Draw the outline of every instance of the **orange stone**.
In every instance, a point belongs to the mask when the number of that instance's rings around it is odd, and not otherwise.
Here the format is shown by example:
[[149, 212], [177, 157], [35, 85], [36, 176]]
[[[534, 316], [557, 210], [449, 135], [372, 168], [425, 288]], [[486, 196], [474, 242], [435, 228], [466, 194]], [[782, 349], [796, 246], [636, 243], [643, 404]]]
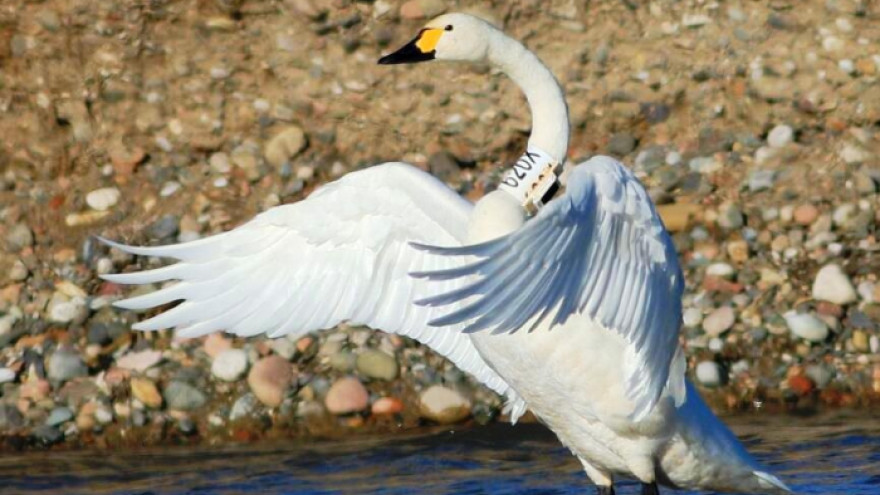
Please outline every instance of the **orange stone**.
[[376, 400], [372, 405], [371, 412], [375, 415], [386, 415], [399, 413], [403, 411], [404, 405], [400, 400], [394, 397], [383, 397]]
[[813, 390], [815, 386], [811, 379], [805, 376], [797, 375], [798, 376], [793, 376], [788, 379], [788, 384], [790, 389], [800, 396], [804, 396], [810, 394]]

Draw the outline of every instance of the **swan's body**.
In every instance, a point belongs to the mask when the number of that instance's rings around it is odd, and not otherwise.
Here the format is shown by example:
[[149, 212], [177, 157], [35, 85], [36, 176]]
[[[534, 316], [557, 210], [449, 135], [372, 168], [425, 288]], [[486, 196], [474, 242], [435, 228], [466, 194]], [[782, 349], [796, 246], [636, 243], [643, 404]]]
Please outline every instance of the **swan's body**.
[[[177, 258], [180, 263], [152, 271], [106, 276], [119, 284], [181, 280], [176, 286], [117, 303], [122, 308], [149, 308], [180, 299], [183, 303], [134, 327], [143, 330], [176, 327], [183, 337], [224, 330], [240, 335], [302, 334], [350, 321], [405, 335], [427, 344], [498, 393], [506, 396], [513, 422], [529, 407], [576, 454], [601, 493], [611, 493], [614, 475], [632, 476], [643, 483], [643, 493], [656, 493], [656, 483], [688, 488], [755, 493], [788, 493], [787, 488], [754, 461], [684, 379], [684, 362], [677, 340], [681, 311], [682, 278], [673, 247], [642, 186], [625, 167], [608, 157], [597, 157], [570, 170], [566, 192], [527, 221], [524, 203], [542, 204], [522, 187], [494, 190], [473, 206], [436, 179], [406, 164], [385, 164], [355, 172], [323, 187], [301, 202], [273, 208], [231, 232], [187, 244], [144, 248], [112, 244], [129, 253]], [[433, 59], [486, 60], [500, 68], [524, 89], [533, 112], [533, 131], [528, 146], [551, 164], [563, 164], [568, 144], [567, 107], [556, 79], [529, 50], [484, 22], [458, 13], [434, 19], [410, 44], [380, 62], [399, 63]]]

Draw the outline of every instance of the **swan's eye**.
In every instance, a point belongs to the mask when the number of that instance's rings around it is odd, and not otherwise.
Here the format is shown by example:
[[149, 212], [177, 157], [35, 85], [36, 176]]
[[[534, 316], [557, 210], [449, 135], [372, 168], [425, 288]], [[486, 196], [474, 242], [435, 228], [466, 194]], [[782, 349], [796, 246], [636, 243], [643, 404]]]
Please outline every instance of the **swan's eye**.
[[446, 25], [444, 29], [446, 30], [444, 31], [451, 31], [453, 30], [453, 26], [451, 25]]

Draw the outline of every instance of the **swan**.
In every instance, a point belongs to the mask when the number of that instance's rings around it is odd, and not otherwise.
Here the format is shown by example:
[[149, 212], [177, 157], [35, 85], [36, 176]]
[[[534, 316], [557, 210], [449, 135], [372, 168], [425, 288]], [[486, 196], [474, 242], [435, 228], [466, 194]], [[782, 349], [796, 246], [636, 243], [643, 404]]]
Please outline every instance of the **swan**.
[[178, 281], [157, 291], [115, 302], [122, 309], [146, 309], [181, 300], [178, 305], [132, 326], [139, 331], [174, 327], [178, 336], [194, 337], [221, 330], [241, 336], [303, 334], [348, 321], [407, 336], [431, 347], [506, 399], [512, 423], [529, 408], [579, 460], [600, 495], [614, 494], [615, 476], [638, 479], [642, 495], [659, 494], [658, 486], [740, 493], [791, 493], [784, 483], [761, 467], [706, 405], [685, 375], [685, 361], [678, 339], [683, 279], [673, 244], [642, 185], [627, 168], [612, 158], [597, 156], [568, 170], [564, 192], [554, 199], [568, 147], [569, 120], [562, 89], [550, 70], [526, 47], [483, 20], [455, 12], [430, 20], [410, 43], [378, 60], [381, 65], [435, 60], [488, 62], [510, 77], [525, 94], [532, 113], [532, 130], [525, 153], [506, 173], [498, 188], [472, 204], [426, 172], [402, 163], [387, 163], [356, 171], [322, 187], [300, 202], [274, 207], [231, 231], [191, 242], [155, 247], [128, 246], [101, 238], [107, 244], [130, 254], [174, 258], [178, 263], [145, 271], [102, 276], [120, 285]]

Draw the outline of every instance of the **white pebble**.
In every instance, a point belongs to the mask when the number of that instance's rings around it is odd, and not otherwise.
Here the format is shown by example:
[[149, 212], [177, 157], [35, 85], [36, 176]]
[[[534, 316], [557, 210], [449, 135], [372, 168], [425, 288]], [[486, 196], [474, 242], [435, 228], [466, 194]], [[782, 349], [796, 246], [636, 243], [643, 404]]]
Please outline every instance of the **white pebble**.
[[113, 187], [107, 187], [94, 190], [90, 192], [86, 195], [86, 203], [93, 209], [99, 211], [105, 211], [117, 204], [121, 194], [117, 188]]
[[707, 267], [706, 271], [706, 275], [711, 276], [717, 277], [726, 278], [733, 276], [735, 272], [735, 270], [733, 266], [727, 263], [713, 263]]
[[15, 381], [16, 373], [12, 370], [8, 368], [2, 367], [4, 368], [0, 368], [0, 384]]
[[827, 338], [829, 331], [828, 327], [822, 320], [811, 314], [806, 313], [800, 314], [792, 310], [783, 315], [790, 330], [796, 336], [814, 342], [822, 342]]
[[812, 290], [813, 299], [831, 302], [840, 305], [844, 305], [852, 303], [858, 299], [856, 291], [849, 278], [837, 264], [830, 264], [821, 268], [815, 278]]
[[844, 72], [848, 74], [853, 74], [855, 71], [855, 66], [854, 62], [850, 59], [843, 59], [838, 62], [838, 67]]
[[162, 187], [159, 193], [161, 197], [169, 197], [173, 195], [181, 189], [181, 184], [175, 181], [167, 181]]
[[690, 327], [695, 327], [699, 325], [702, 321], [703, 317], [701, 309], [691, 307], [686, 309], [683, 313], [683, 322], [685, 326]]
[[720, 367], [713, 361], [703, 361], [698, 363], [695, 371], [697, 379], [700, 383], [706, 386], [712, 387], [721, 385], [722, 379]]
[[789, 126], [785, 125], [777, 125], [768, 133], [767, 141], [770, 147], [778, 149], [782, 148], [789, 144], [793, 141], [794, 133], [793, 129]]
[[112, 272], [114, 267], [111, 259], [107, 257], [103, 257], [98, 259], [96, 265], [96, 270], [97, 274], [102, 275], [107, 274]]
[[876, 285], [874, 282], [868, 281], [863, 281], [857, 285], [857, 291], [859, 295], [865, 302], [869, 303], [876, 302], [873, 297]]
[[229, 349], [217, 355], [212, 364], [211, 371], [214, 376], [224, 381], [230, 382], [235, 381], [242, 377], [247, 369], [248, 363], [247, 353], [240, 349]]

